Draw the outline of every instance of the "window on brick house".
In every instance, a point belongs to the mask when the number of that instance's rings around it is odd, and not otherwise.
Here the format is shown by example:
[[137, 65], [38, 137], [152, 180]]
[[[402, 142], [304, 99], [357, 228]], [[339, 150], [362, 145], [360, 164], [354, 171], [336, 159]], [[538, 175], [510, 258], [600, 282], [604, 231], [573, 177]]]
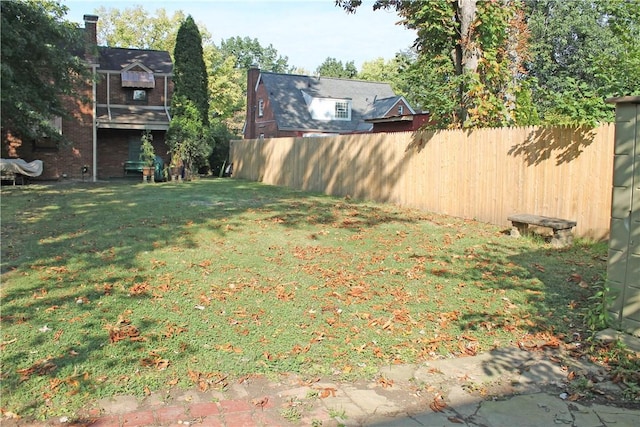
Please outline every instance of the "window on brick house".
[[135, 104], [141, 104], [146, 105], [148, 102], [148, 95], [146, 90], [142, 89], [135, 89], [130, 91], [130, 101]]
[[398, 115], [403, 115], [404, 111], [404, 107], [403, 105], [399, 105], [398, 108]]
[[263, 117], [264, 113], [264, 101], [263, 99], [259, 99], [258, 106], [258, 117]]
[[[33, 151], [58, 151], [58, 143], [53, 138], [43, 136], [34, 140], [32, 146]], [[57, 116], [50, 119], [49, 122], [52, 127], [56, 129], [59, 134], [62, 135], [62, 117]]]

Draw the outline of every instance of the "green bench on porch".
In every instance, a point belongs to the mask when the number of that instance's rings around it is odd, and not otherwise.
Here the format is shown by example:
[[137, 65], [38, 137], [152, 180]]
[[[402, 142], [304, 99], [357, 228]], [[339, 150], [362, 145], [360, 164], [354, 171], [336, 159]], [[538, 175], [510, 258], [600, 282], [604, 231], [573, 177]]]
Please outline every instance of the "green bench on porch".
[[138, 173], [142, 174], [143, 170], [144, 165], [145, 167], [145, 162], [141, 161], [125, 161], [124, 166], [124, 175], [127, 176], [130, 172]]

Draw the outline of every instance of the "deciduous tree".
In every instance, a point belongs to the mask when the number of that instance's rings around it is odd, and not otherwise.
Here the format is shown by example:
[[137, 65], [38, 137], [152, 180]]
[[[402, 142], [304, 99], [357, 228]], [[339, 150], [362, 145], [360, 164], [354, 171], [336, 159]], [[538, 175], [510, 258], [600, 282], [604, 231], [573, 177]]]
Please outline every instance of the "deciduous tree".
[[534, 99], [545, 122], [554, 124], [577, 123], [595, 123], [613, 120], [613, 107], [604, 101], [609, 97], [640, 93], [640, 12], [640, 2], [636, 0], [576, 0], [569, 2], [553, 0], [527, 0], [528, 12], [528, 26], [532, 34], [531, 43], [531, 59], [527, 65], [530, 75], [535, 78]]
[[3, 139], [9, 132], [23, 139], [31, 139], [46, 136], [57, 139], [62, 138], [51, 125], [49, 120], [55, 116], [67, 116], [63, 98], [67, 95], [80, 98], [77, 89], [82, 88], [89, 77], [89, 69], [82, 57], [84, 53], [84, 41], [83, 34], [76, 25], [64, 20], [68, 8], [56, 2], [45, 0], [0, 1], [1, 23], [1, 120]]
[[[514, 67], [511, 61], [521, 61], [521, 55], [515, 54], [526, 51], [525, 40], [512, 32], [521, 26], [513, 24], [520, 18], [517, 12], [518, 0], [499, 0], [489, 1], [467, 0], [433, 0], [426, 2], [399, 0], [376, 0], [373, 9], [395, 9], [401, 18], [403, 26], [418, 31], [415, 46], [421, 59], [413, 65], [425, 67], [424, 72], [431, 75], [429, 80], [439, 80], [447, 86], [428, 87], [440, 93], [446, 102], [431, 109], [437, 121], [454, 126], [470, 127], [511, 124], [515, 122], [516, 97], [519, 90], [517, 75], [519, 67]], [[349, 12], [353, 12], [362, 4], [362, 0], [336, 0], [336, 4]], [[433, 70], [438, 70], [441, 76], [433, 75]], [[450, 96], [454, 96], [455, 104], [450, 103]]]
[[[177, 10], [170, 16], [163, 7], [153, 12], [147, 11], [140, 5], [124, 9], [99, 7], [94, 11], [100, 18], [98, 22], [98, 44], [117, 47], [159, 50], [168, 51], [172, 56], [174, 51], [178, 29], [186, 17], [182, 10]], [[204, 45], [211, 44], [211, 35], [204, 29], [200, 33]]]
[[327, 77], [344, 78], [350, 79], [356, 77], [357, 73], [357, 69], [355, 65], [354, 61], [350, 61], [343, 64], [342, 61], [337, 60], [336, 58], [329, 57], [317, 68], [316, 73], [321, 76]]
[[271, 45], [263, 47], [257, 39], [248, 37], [233, 37], [221, 41], [219, 49], [224, 56], [233, 56], [236, 60], [235, 67], [246, 70], [255, 65], [258, 66], [261, 70], [278, 73], [286, 73], [292, 70], [288, 63], [288, 57], [279, 55], [278, 51]]

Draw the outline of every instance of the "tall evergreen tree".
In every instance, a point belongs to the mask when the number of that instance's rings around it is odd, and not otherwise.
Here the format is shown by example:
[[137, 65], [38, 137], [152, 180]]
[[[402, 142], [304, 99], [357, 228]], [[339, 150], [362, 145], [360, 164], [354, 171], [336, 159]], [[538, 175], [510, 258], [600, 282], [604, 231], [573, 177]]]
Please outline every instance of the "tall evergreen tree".
[[208, 117], [209, 105], [208, 83], [207, 72], [203, 56], [202, 39], [199, 30], [192, 17], [189, 15], [179, 28], [176, 39], [176, 44], [174, 52], [174, 96], [183, 97], [191, 101], [196, 107], [200, 113], [202, 122], [205, 126], [209, 123]]
[[174, 55], [174, 91], [172, 101], [172, 119], [167, 135], [167, 143], [174, 158], [179, 158], [188, 170], [207, 165], [209, 156], [212, 150], [212, 140], [209, 128], [209, 100], [207, 72], [203, 56], [202, 41], [198, 28], [191, 16], [188, 16], [178, 30]]

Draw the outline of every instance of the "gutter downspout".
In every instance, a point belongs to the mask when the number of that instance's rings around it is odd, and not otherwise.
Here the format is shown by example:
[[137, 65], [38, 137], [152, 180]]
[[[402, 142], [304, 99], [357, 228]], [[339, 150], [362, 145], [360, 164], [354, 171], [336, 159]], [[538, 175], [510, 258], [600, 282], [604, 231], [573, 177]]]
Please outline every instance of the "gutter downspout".
[[92, 181], [95, 182], [97, 181], [97, 87], [96, 89], [97, 70], [98, 64], [92, 64], [92, 99], [92, 148], [93, 154], [92, 163]]
[[168, 77], [166, 74], [164, 77], [164, 106], [165, 114], [166, 114], [169, 121], [171, 121], [171, 117], [168, 108], [167, 100], [168, 92]]

